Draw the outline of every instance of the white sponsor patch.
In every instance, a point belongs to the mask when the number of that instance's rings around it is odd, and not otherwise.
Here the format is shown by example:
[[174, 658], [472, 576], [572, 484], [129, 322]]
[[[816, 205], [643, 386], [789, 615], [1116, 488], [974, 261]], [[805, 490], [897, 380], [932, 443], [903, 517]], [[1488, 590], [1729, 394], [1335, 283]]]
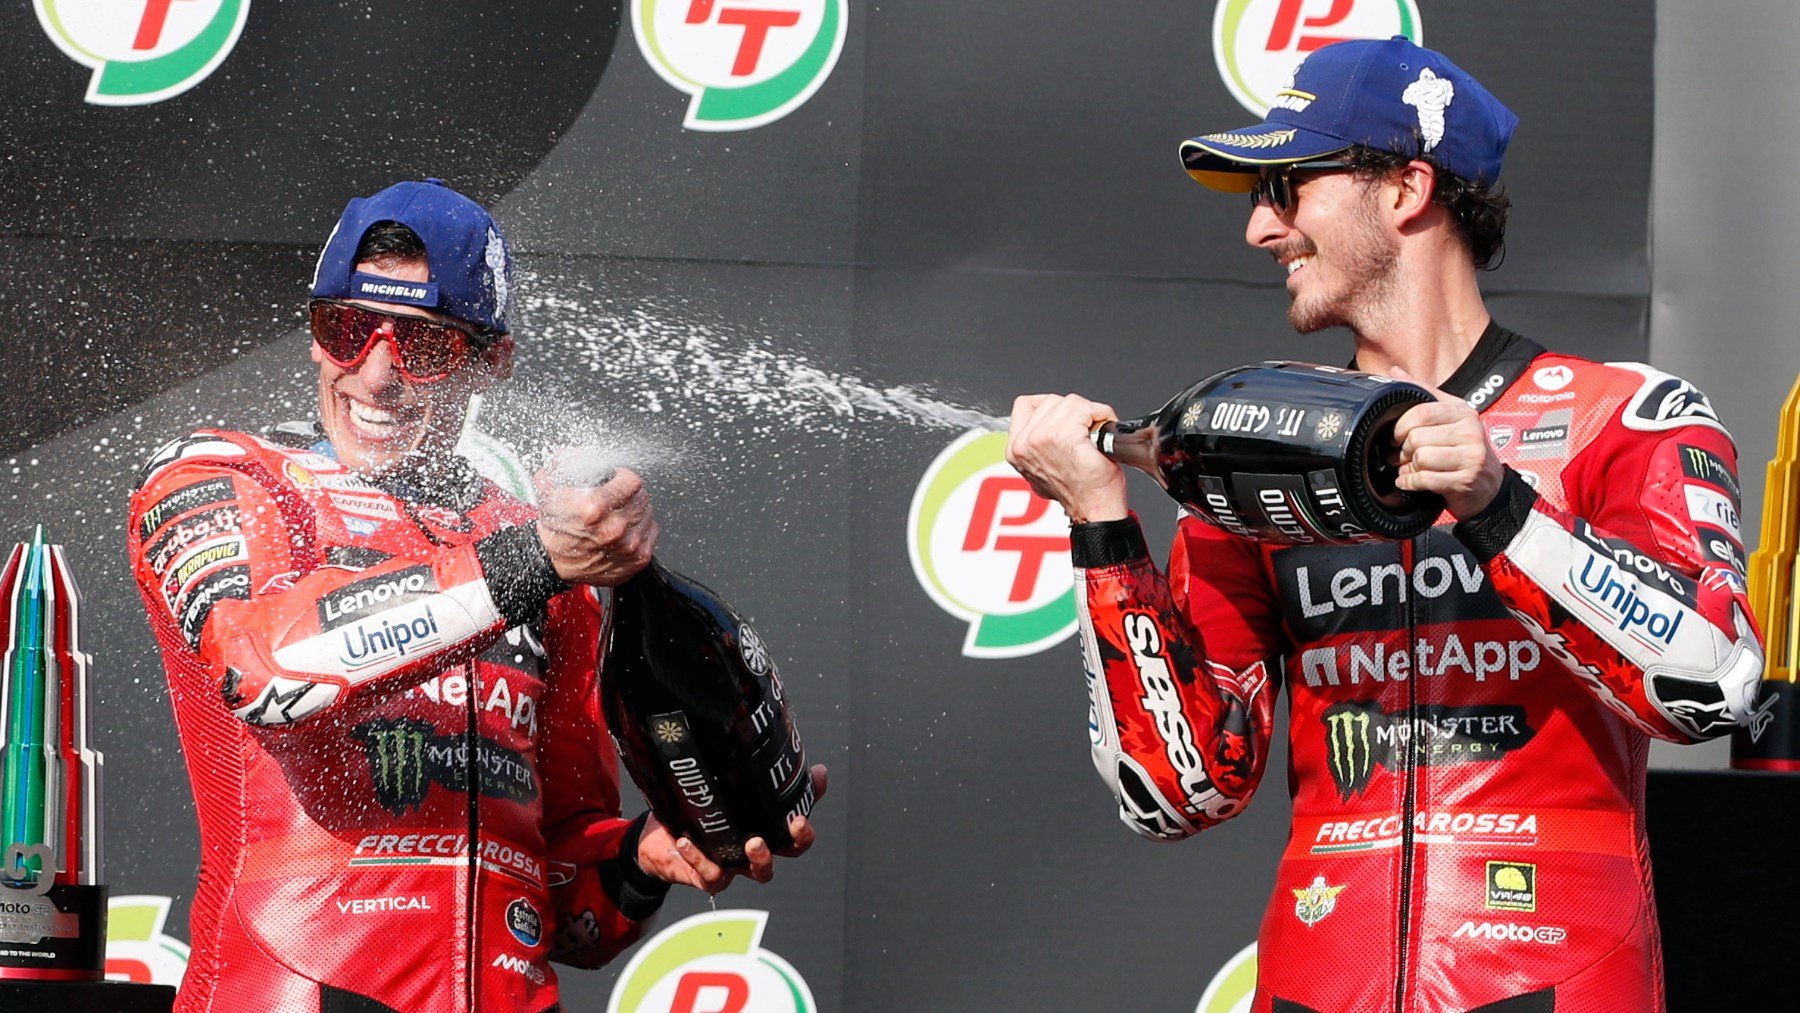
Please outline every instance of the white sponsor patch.
[[1533, 373], [1533, 381], [1540, 388], [1546, 391], [1558, 391], [1569, 385], [1574, 380], [1574, 371], [1566, 365], [1544, 366]]
[[1538, 926], [1499, 922], [1483, 922], [1465, 921], [1453, 934], [1453, 938], [1468, 938], [1502, 942], [1509, 941], [1553, 945], [1564, 944], [1568, 935], [1567, 929], [1555, 926]]
[[1690, 484], [1684, 484], [1684, 491], [1690, 517], [1695, 521], [1720, 528], [1729, 534], [1741, 544], [1742, 540], [1738, 508], [1728, 496], [1714, 490]]
[[273, 660], [286, 671], [344, 677], [353, 687], [393, 671], [426, 654], [468, 640], [501, 620], [485, 582], [472, 581], [276, 649]]

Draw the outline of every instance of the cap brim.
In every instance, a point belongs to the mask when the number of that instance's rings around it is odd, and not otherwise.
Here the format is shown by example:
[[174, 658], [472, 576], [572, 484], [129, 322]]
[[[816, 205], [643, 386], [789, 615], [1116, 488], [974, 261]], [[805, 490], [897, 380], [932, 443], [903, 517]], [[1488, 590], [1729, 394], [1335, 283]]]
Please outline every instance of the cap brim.
[[1261, 123], [1235, 131], [1203, 135], [1181, 142], [1180, 153], [1184, 168], [1196, 181], [1213, 190], [1231, 193], [1247, 193], [1255, 186], [1260, 167], [1304, 161], [1343, 151], [1350, 146], [1344, 139], [1276, 122]]

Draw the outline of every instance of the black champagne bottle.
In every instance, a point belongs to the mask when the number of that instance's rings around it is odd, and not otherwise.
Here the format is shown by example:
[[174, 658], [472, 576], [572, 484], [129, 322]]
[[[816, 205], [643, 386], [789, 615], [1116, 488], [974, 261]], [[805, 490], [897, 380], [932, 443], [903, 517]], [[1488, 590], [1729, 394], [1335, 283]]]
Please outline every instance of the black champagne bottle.
[[815, 800], [812, 782], [778, 671], [760, 637], [714, 592], [654, 561], [614, 591], [612, 628], [605, 656], [602, 684], [606, 717], [629, 772], [661, 822], [678, 835], [686, 835], [721, 867], [746, 865], [745, 842], [760, 835], [776, 851], [790, 844], [788, 817], [808, 814]]
[[1272, 361], [1229, 369], [1196, 383], [1146, 418], [1100, 425], [1092, 433], [1096, 446], [1113, 459], [1149, 473], [1176, 500], [1213, 525], [1257, 540], [1287, 544], [1338, 543], [1410, 538], [1429, 528], [1445, 509], [1442, 497], [1399, 490], [1397, 456], [1392, 437], [1396, 422], [1409, 408], [1435, 399], [1419, 385], [1352, 371], [1297, 362]]

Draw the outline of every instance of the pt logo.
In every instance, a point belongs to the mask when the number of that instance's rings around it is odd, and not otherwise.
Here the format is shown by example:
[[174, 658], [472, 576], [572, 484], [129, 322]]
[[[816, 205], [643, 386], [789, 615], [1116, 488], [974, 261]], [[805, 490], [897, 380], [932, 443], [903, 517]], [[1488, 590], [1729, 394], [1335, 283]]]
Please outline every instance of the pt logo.
[[1257, 978], [1257, 945], [1252, 942], [1230, 958], [1214, 976], [1203, 993], [1195, 1013], [1251, 1013]]
[[171, 897], [156, 895], [128, 895], [109, 898], [105, 950], [105, 977], [109, 980], [149, 984], [179, 986], [189, 962], [190, 946], [164, 931], [172, 903]]
[[1058, 505], [1035, 495], [1022, 477], [1004, 461], [1006, 433], [973, 431], [957, 439], [931, 463], [915, 492], [908, 518], [908, 551], [917, 581], [941, 608], [970, 624], [963, 648], [964, 656], [983, 658], [1019, 657], [1042, 651], [1066, 639], [1076, 628], [1073, 575], [1070, 562], [1067, 517]]
[[1385, 39], [1399, 34], [1423, 45], [1420, 17], [1415, 0], [1218, 0], [1211, 34], [1218, 72], [1235, 99], [1257, 116], [1265, 116], [1304, 58], [1318, 48], [1349, 39]]
[[169, 99], [190, 89], [211, 74], [231, 54], [247, 18], [251, 0], [33, 0], [42, 29], [68, 57], [94, 70], [84, 99], [91, 104], [119, 106], [149, 104]]
[[848, 0], [632, 0], [632, 25], [641, 52], [656, 72], [673, 87], [692, 96], [683, 125], [697, 131], [735, 131], [759, 127], [778, 120], [806, 102], [826, 80], [835, 65], [846, 37]]
[[817, 1006], [804, 979], [785, 959], [759, 946], [769, 914], [759, 910], [728, 910], [695, 915], [668, 927], [638, 949], [621, 974], [607, 1006], [607, 1013], [815, 1013]]

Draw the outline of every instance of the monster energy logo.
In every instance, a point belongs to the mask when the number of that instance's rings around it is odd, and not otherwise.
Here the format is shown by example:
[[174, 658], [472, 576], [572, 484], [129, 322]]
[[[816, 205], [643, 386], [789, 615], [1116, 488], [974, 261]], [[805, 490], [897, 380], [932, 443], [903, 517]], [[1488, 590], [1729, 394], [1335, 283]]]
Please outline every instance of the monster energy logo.
[[534, 801], [538, 794], [533, 767], [523, 756], [485, 737], [480, 737], [472, 764], [465, 735], [439, 735], [431, 723], [415, 719], [390, 719], [364, 723], [353, 730], [353, 736], [365, 746], [377, 800], [396, 817], [422, 807], [433, 783], [459, 794], [468, 790], [470, 767], [478, 768], [481, 795], [518, 802]]
[[1521, 747], [1534, 736], [1523, 707], [1513, 705], [1459, 706], [1427, 705], [1416, 708], [1414, 717], [1408, 722], [1405, 712], [1384, 712], [1372, 701], [1347, 701], [1332, 705], [1323, 715], [1327, 762], [1343, 802], [1363, 793], [1377, 767], [1399, 768], [1410, 748], [1415, 763], [1425, 766], [1494, 761]]

